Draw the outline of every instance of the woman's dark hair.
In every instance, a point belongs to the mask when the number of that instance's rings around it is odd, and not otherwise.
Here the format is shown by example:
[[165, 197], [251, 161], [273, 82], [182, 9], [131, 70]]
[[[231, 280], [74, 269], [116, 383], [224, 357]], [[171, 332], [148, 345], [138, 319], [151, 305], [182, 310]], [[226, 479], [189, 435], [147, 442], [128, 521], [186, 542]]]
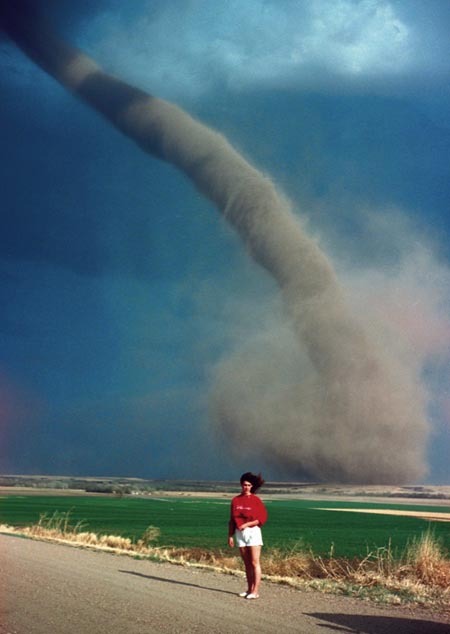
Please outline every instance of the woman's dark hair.
[[265, 482], [260, 473], [256, 475], [251, 472], [247, 472], [241, 475], [240, 481], [241, 485], [245, 481], [250, 482], [252, 485], [251, 493], [255, 493]]

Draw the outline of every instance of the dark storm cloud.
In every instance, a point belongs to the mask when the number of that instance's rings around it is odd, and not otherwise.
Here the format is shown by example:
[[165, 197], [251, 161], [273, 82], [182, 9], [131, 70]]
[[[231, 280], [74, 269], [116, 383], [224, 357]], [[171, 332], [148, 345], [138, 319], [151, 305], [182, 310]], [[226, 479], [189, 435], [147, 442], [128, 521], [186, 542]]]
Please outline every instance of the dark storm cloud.
[[[234, 347], [237, 367], [246, 355], [245, 379], [229, 385], [234, 397], [245, 382], [257, 396], [261, 383], [290, 392], [290, 376], [307, 377], [303, 354], [277, 310], [264, 294], [273, 294], [273, 285], [246, 262], [233, 235], [221, 225], [209, 207], [174, 170], [142, 154], [126, 139], [70, 96], [6, 42], [2, 42], [3, 64], [1, 91], [2, 149], [8, 160], [2, 164], [2, 211], [7, 215], [1, 245], [15, 283], [4, 280], [3, 363], [20, 380], [33, 383], [51, 405], [51, 413], [31, 428], [18, 426], [10, 456], [3, 453], [2, 464], [19, 465], [22, 470], [123, 473], [134, 467], [142, 474], [168, 474], [167, 465], [175, 463], [178, 449], [190, 445], [197, 464], [206, 466], [211, 432], [197, 423], [206, 416], [204, 404], [208, 370], [214, 365], [226, 374], [226, 364], [215, 364]], [[419, 4], [373, 3], [320, 1], [310, 4], [237, 0], [218, 12], [214, 3], [170, 2], [45, 2], [64, 35], [73, 37], [112, 72], [160, 94], [169, 96], [225, 134], [281, 183], [282, 188], [308, 211], [310, 233], [319, 234], [349, 287], [358, 289], [351, 304], [369, 322], [379, 317], [394, 324], [391, 348], [408, 339], [406, 362], [419, 377], [427, 351], [447, 350], [443, 285], [431, 282], [437, 266], [432, 256], [422, 264], [419, 250], [411, 248], [432, 231], [449, 233], [448, 111], [442, 103], [439, 77], [446, 68], [441, 41], [425, 47], [437, 24], [427, 7], [413, 22]], [[198, 476], [230, 474], [230, 457], [221, 451], [213, 465]], [[420, 232], [411, 231], [394, 220], [399, 205], [416, 218]], [[433, 377], [438, 387], [433, 394], [434, 416], [446, 388], [447, 369]], [[315, 29], [304, 9], [313, 6], [324, 23], [323, 38]], [[356, 79], [350, 78], [353, 45], [364, 62]], [[109, 455], [97, 458], [110, 422]], [[307, 64], [292, 56], [299, 41], [305, 46]], [[417, 100], [417, 86], [426, 86], [426, 108]], [[179, 475], [193, 475], [188, 457]], [[374, 231], [374, 220], [385, 214], [387, 221]], [[380, 58], [387, 75], [373, 73]], [[442, 240], [440, 250], [449, 258], [448, 241]], [[433, 103], [432, 83], [436, 84], [439, 99]], [[154, 395], [144, 405], [136, 395]], [[395, 37], [397, 18], [401, 20], [398, 42]], [[449, 464], [441, 458], [441, 475]], [[180, 388], [194, 382], [191, 392]], [[441, 433], [434, 444], [448, 437]]]
[[[88, 20], [95, 16], [98, 12], [107, 9], [120, 11], [121, 0], [78, 0], [74, 3], [73, 0], [17, 0], [16, 4], [20, 11], [27, 12], [29, 15], [32, 11], [43, 12], [48, 11], [52, 16], [56, 24], [60, 26], [77, 28], [82, 24], [84, 20]], [[4, 40], [4, 35], [2, 32], [0, 38]]]
[[29, 22], [12, 10], [6, 14], [5, 27], [18, 44], [42, 67], [103, 115], [147, 152], [173, 164], [190, 177], [200, 191], [216, 205], [239, 235], [255, 261], [272, 275], [280, 287], [297, 341], [306, 353], [310, 367], [306, 376], [302, 369], [289, 385], [279, 384], [261, 371], [260, 362], [238, 355], [223, 362], [218, 370], [213, 405], [215, 414], [228, 438], [238, 447], [250, 451], [255, 442], [266, 460], [296, 476], [306, 470], [317, 477], [366, 482], [404, 482], [425, 474], [424, 454], [428, 423], [424, 411], [424, 398], [417, 379], [400, 359], [390, 355], [381, 342], [371, 338], [362, 323], [355, 320], [345, 304], [345, 298], [330, 261], [297, 221], [287, 201], [277, 193], [271, 182], [248, 163], [219, 135], [193, 119], [177, 107], [157, 99], [103, 72], [95, 62], [61, 40], [44, 21], [34, 18]]
[[[2, 131], [2, 150], [7, 158], [2, 165], [2, 211], [4, 222], [0, 238], [0, 252], [5, 259], [19, 261], [24, 259], [63, 267], [84, 275], [98, 275], [110, 272], [152, 279], [162, 275], [173, 277], [173, 261], [181, 258], [183, 267], [189, 267], [189, 248], [179, 245], [172, 250], [169, 235], [189, 235], [196, 231], [196, 223], [187, 223], [185, 215], [178, 212], [180, 198], [186, 197], [187, 185], [180, 180], [165, 188], [166, 173], [157, 162], [149, 175], [148, 160], [144, 161], [119, 134], [113, 135], [97, 117], [65, 93], [39, 70], [32, 84], [4, 84], [0, 106], [0, 117], [5, 124]], [[153, 207], [167, 210], [160, 222], [150, 226], [149, 209]], [[80, 127], [86, 131], [82, 138], [78, 132]]]

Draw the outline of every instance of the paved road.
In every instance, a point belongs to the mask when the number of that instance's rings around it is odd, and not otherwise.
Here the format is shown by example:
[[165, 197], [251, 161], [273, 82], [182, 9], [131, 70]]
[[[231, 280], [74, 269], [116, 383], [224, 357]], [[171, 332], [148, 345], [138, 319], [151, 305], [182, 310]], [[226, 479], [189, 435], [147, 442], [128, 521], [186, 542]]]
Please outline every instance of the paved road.
[[161, 633], [179, 634], [204, 633], [212, 634], [277, 633], [323, 634], [341, 632], [371, 634], [450, 634], [450, 621], [441, 616], [401, 609], [382, 609], [354, 599], [291, 589], [265, 582], [259, 601], [247, 601], [236, 596], [243, 586], [240, 578], [203, 570], [193, 569], [40, 542], [0, 534], [0, 634], [134, 634]]

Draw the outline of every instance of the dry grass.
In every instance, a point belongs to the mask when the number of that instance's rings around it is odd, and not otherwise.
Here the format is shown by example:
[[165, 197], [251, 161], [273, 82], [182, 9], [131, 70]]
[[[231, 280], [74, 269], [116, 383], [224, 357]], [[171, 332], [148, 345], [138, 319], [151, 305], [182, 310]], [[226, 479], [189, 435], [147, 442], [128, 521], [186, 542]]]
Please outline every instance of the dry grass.
[[435, 539], [431, 532], [427, 532], [418, 540], [414, 540], [407, 549], [405, 561], [405, 565], [409, 573], [413, 575], [424, 584], [433, 585], [443, 588], [448, 592], [450, 591], [450, 561], [444, 557], [442, 550], [439, 544]]
[[351, 589], [351, 593], [370, 596], [378, 600], [394, 603], [413, 602], [441, 607], [450, 612], [450, 561], [432, 532], [428, 531], [410, 543], [400, 557], [395, 556], [390, 546], [378, 549], [360, 560], [335, 559], [332, 552], [327, 559], [311, 555], [311, 567], [308, 572], [312, 579], [333, 580], [343, 591]]
[[[431, 532], [425, 532], [420, 538], [412, 541], [400, 557], [395, 557], [390, 545], [368, 554], [364, 559], [352, 560], [334, 558], [333, 549], [326, 558], [315, 555], [299, 544], [290, 551], [268, 550], [264, 552], [262, 564], [265, 578], [270, 581], [287, 584], [295, 587], [310, 588], [327, 592], [336, 592], [355, 595], [386, 603], [400, 603], [413, 602], [442, 609], [450, 612], [450, 562], [439, 543]], [[23, 528], [0, 526], [0, 532], [19, 534], [33, 538], [60, 542], [118, 553], [144, 557], [185, 565], [206, 567], [233, 574], [242, 574], [242, 563], [234, 551], [209, 551], [198, 548], [164, 548], [154, 545], [161, 533], [157, 527], [149, 526], [138, 541], [134, 542], [128, 538], [112, 535], [101, 535], [83, 530], [83, 522], [72, 526], [70, 522], [70, 513], [49, 516], [43, 515], [36, 525]]]

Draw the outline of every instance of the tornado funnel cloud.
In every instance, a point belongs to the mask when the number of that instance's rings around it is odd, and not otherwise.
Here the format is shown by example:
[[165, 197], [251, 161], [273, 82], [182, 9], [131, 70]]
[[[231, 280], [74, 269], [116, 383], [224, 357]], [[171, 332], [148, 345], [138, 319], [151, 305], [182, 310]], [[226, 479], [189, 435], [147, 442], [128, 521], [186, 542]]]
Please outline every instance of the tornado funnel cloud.
[[251, 257], [273, 277], [279, 286], [292, 333], [308, 358], [309, 372], [277, 388], [276, 363], [255, 361], [255, 356], [238, 353], [222, 361], [216, 370], [211, 409], [214, 424], [225, 433], [232, 446], [242, 453], [255, 452], [268, 463], [294, 477], [305, 472], [316, 478], [358, 482], [409, 482], [422, 477], [426, 471], [424, 451], [428, 428], [425, 412], [425, 397], [413, 372], [370, 337], [348, 308], [332, 264], [316, 242], [305, 233], [288, 200], [278, 193], [272, 181], [245, 160], [222, 135], [205, 126], [175, 105], [149, 95], [105, 73], [94, 61], [59, 37], [42, 17], [27, 9], [27, 3], [3, 1], [0, 5], [1, 25], [18, 46], [49, 74], [98, 112], [148, 153], [175, 166], [189, 177], [195, 185], [219, 210], [239, 235]]

